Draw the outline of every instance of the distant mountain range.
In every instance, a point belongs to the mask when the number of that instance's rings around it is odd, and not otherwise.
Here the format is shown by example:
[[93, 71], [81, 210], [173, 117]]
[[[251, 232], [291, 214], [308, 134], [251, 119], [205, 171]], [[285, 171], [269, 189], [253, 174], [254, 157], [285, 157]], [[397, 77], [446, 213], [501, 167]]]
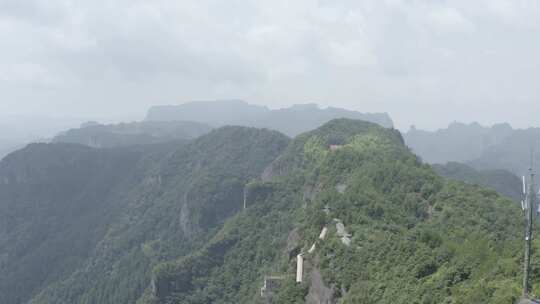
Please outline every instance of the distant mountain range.
[[519, 176], [525, 174], [531, 163], [531, 156], [533, 156], [533, 166], [540, 171], [540, 128], [514, 129], [507, 123], [495, 125], [491, 127], [484, 127], [476, 123], [469, 124], [453, 123], [448, 128], [438, 130], [433, 132], [420, 130], [413, 128], [403, 134], [406, 142], [413, 152], [418, 155], [426, 162], [431, 163], [461, 162], [480, 170], [505, 169]]
[[[106, 148], [161, 143], [176, 140], [188, 140], [207, 133], [212, 129], [226, 125], [236, 125], [272, 129], [293, 137], [303, 132], [314, 129], [335, 118], [351, 118], [375, 123], [387, 128], [393, 128], [392, 120], [387, 113], [364, 113], [336, 108], [320, 108], [315, 104], [295, 105], [287, 108], [272, 110], [264, 106], [254, 105], [241, 100], [218, 100], [214, 101], [194, 101], [179, 105], [157, 106], [150, 108], [144, 121], [106, 125], [91, 123], [61, 133], [54, 138], [52, 142], [77, 143], [98, 148]], [[540, 152], [540, 128], [532, 128], [524, 130], [513, 129], [507, 122], [487, 127], [474, 123], [467, 124], [454, 122], [446, 128], [435, 131], [426, 131], [413, 128], [402, 134], [407, 146], [424, 161], [433, 164], [438, 163], [459, 162], [480, 170], [504, 169], [521, 176], [529, 166], [532, 147]], [[536, 153], [535, 163], [540, 163], [540, 153]], [[0, 157], [3, 152], [0, 144]]]
[[518, 175], [524, 175], [531, 166], [531, 159], [533, 168], [536, 172], [540, 172], [540, 128], [528, 128], [530, 129], [515, 130], [509, 135], [500, 141], [486, 148], [480, 156], [467, 162], [470, 165], [479, 169], [487, 169], [500, 168], [508, 170]]
[[147, 113], [146, 121], [193, 121], [207, 124], [218, 127], [225, 125], [238, 125], [274, 129], [290, 136], [295, 136], [303, 132], [314, 129], [335, 118], [346, 118], [362, 120], [375, 123], [388, 128], [393, 127], [393, 122], [387, 113], [364, 113], [331, 107], [323, 109], [312, 103], [295, 105], [288, 108], [273, 110], [263, 106], [253, 105], [241, 100], [223, 100], [221, 101], [196, 101], [178, 105], [152, 107]]
[[83, 120], [72, 118], [50, 117], [31, 115], [24, 116], [14, 115], [9, 115], [5, 116], [0, 113], [0, 159], [10, 153], [23, 147], [32, 142], [47, 142], [57, 133], [74, 127], [80, 125]]
[[470, 184], [492, 188], [501, 194], [518, 202], [522, 200], [521, 189], [521, 179], [509, 171], [501, 169], [481, 170], [477, 170], [467, 165], [455, 162], [450, 162], [444, 165], [438, 164], [433, 165], [433, 167], [438, 174], [447, 178], [463, 181]]
[[[144, 121], [105, 125], [97, 123], [89, 123], [77, 128], [64, 131], [53, 138], [52, 143], [77, 143], [96, 148], [106, 148], [153, 144], [179, 140], [189, 140], [207, 133], [211, 130], [226, 125], [247, 126], [277, 130], [291, 137], [316, 128], [333, 119], [346, 118], [362, 120], [375, 123], [387, 128], [393, 128], [393, 121], [387, 113], [364, 113], [337, 108], [321, 108], [312, 103], [296, 105], [286, 108], [273, 110], [263, 106], [250, 104], [241, 100], [218, 100], [214, 101], [194, 101], [179, 105], [157, 106], [150, 108]], [[533, 128], [522, 130], [516, 130], [506, 123], [496, 124], [489, 128], [476, 123], [466, 124], [454, 122], [446, 128], [435, 131], [426, 131], [413, 128], [402, 134], [407, 146], [424, 161], [431, 164], [453, 162], [459, 162], [480, 170], [504, 169], [521, 176], [529, 166], [531, 150], [540, 151], [540, 128]], [[0, 158], [23, 144], [0, 141]], [[540, 164], [540, 153], [535, 153], [535, 163]]]
[[52, 141], [56, 143], [77, 143], [96, 148], [107, 148], [128, 146], [154, 144], [178, 140], [186, 140], [198, 137], [211, 131], [212, 127], [202, 123], [181, 121], [145, 121], [141, 122], [136, 122], [104, 125], [92, 122], [84, 124], [79, 129], [71, 129], [56, 136]]
[[413, 127], [407, 132], [403, 134], [405, 141], [415, 154], [421, 156], [423, 160], [429, 163], [445, 163], [450, 161], [463, 162], [472, 160], [480, 157], [485, 150], [489, 147], [500, 142], [505, 138], [512, 134], [514, 130], [509, 124], [498, 124], [491, 127], [484, 127], [477, 123], [466, 124], [455, 122], [444, 129], [440, 129], [436, 131], [426, 131], [417, 129]]

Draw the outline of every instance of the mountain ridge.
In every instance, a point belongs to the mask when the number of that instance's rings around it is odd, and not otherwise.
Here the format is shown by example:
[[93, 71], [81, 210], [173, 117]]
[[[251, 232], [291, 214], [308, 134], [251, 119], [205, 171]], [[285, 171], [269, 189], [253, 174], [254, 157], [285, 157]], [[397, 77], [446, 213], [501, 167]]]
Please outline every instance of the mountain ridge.
[[[484, 303], [507, 303], [519, 297], [519, 276], [508, 278], [506, 272], [519, 269], [521, 228], [517, 221], [509, 222], [507, 216], [519, 219], [519, 208], [508, 200], [500, 198], [494, 191], [453, 181], [445, 181], [408, 151], [399, 132], [383, 129], [373, 124], [340, 119], [331, 121], [318, 129], [298, 136], [272, 165], [277, 174], [251, 185], [253, 191], [260, 194], [248, 203], [248, 209], [227, 221], [225, 225], [205, 247], [186, 257], [161, 264], [154, 268], [153, 283], [138, 303], [307, 303], [323, 298], [330, 302], [357, 303], [471, 303], [477, 299]], [[281, 279], [270, 299], [261, 297], [259, 290], [266, 275]], [[295, 283], [296, 254], [304, 252], [306, 278], [302, 283]], [[488, 271], [494, 259], [505, 260], [504, 268]], [[328, 227], [330, 236], [323, 241], [316, 239], [323, 227]], [[498, 293], [485, 293], [481, 282], [489, 282]], [[351, 238], [347, 243], [338, 237], [340, 229], [348, 231]], [[487, 242], [495, 242], [496, 247], [486, 246]]]
[[55, 136], [52, 140], [53, 143], [76, 143], [85, 145], [96, 148], [110, 148], [128, 146], [155, 144], [164, 143], [177, 140], [190, 140], [210, 132], [212, 128], [205, 124], [187, 121], [159, 122], [141, 121], [143, 122], [135, 122], [104, 125], [97, 123], [88, 123], [82, 124], [80, 128], [67, 130]]
[[366, 113], [331, 107], [323, 109], [313, 103], [292, 105], [291, 107], [273, 110], [263, 106], [253, 105], [241, 100], [218, 100], [216, 101], [195, 101], [173, 106], [155, 106], [149, 109], [145, 121], [160, 121], [191, 120], [216, 126], [229, 125], [239, 125], [278, 130], [286, 135], [293, 136], [316, 128], [333, 119], [342, 118], [360, 119], [373, 122], [386, 127], [393, 127], [393, 122], [387, 113]]
[[[8, 221], [0, 221], [0, 299], [2, 303], [91, 303], [186, 304], [219, 303], [315, 303], [319, 301], [350, 303], [509, 303], [519, 297], [522, 250], [520, 208], [513, 202], [484, 187], [444, 179], [409, 150], [400, 132], [368, 122], [349, 119], [335, 119], [291, 139], [277, 131], [235, 126], [222, 127], [193, 140], [161, 144], [99, 149], [76, 144], [38, 144], [10, 155], [0, 163], [0, 197], [0, 212]], [[261, 288], [268, 277], [278, 277], [275, 288], [261, 295]], [[294, 281], [300, 253], [305, 267], [299, 284]], [[540, 290], [540, 278], [533, 275], [533, 290]], [[33, 211], [26, 217], [13, 213], [29, 209]], [[534, 248], [540, 248], [540, 242], [533, 240]], [[75, 174], [80, 179], [68, 179]]]

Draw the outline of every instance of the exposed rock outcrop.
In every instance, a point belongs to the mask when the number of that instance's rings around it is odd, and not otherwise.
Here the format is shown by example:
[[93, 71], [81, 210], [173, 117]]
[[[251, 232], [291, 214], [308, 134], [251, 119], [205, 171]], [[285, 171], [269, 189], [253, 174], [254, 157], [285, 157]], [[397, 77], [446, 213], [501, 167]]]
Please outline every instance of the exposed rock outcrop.
[[298, 230], [297, 228], [293, 230], [292, 230], [288, 236], [287, 240], [286, 251], [287, 256], [288, 255], [289, 259], [294, 257], [295, 256], [300, 252], [300, 248], [301, 244], [300, 245], [301, 238]]
[[334, 297], [334, 292], [332, 288], [326, 286], [323, 281], [322, 276], [319, 269], [315, 267], [313, 267], [310, 273], [310, 285], [307, 297], [306, 298], [306, 304], [333, 304], [338, 303]]

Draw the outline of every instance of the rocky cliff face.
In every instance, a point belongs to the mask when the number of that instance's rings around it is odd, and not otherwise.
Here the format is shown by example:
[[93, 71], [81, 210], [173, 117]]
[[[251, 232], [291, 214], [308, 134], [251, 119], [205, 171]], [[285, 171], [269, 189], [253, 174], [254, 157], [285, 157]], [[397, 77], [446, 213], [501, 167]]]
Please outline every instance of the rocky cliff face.
[[306, 297], [306, 304], [333, 304], [338, 303], [334, 296], [334, 291], [330, 288], [326, 286], [323, 280], [320, 272], [318, 269], [314, 268], [310, 274], [310, 278], [311, 278], [310, 282], [309, 291]]

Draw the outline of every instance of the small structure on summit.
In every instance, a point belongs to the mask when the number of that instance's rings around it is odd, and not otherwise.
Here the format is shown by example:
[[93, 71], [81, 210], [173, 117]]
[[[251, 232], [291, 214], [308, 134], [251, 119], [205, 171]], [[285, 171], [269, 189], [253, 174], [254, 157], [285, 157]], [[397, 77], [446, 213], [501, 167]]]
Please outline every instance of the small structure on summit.
[[345, 227], [341, 220], [337, 219], [333, 219], [336, 223], [336, 227], [338, 238], [339, 236], [341, 240], [344, 245], [349, 246], [350, 246], [351, 240], [351, 235], [348, 233], [347, 232]]
[[328, 229], [326, 226], [324, 227], [322, 228], [324, 229], [322, 229], [320, 234], [319, 237], [320, 240], [324, 240], [326, 236]]
[[337, 192], [341, 194], [344, 194], [347, 188], [347, 185], [345, 184], [337, 184], [336, 187], [335, 186]]
[[[321, 231], [317, 240], [315, 241], [307, 252], [299, 252], [296, 256], [296, 275], [295, 279], [296, 283], [303, 283], [304, 263], [305, 258], [309, 258], [315, 251], [317, 246], [317, 243], [325, 239], [329, 231], [327, 226], [324, 226]], [[265, 276], [264, 286], [261, 289], [261, 297], [265, 298], [270, 302], [272, 296], [280, 287], [281, 282], [284, 277], [282, 276]], [[341, 239], [342, 243], [349, 247], [351, 241], [350, 238], [350, 234], [347, 233], [345, 227], [340, 219], [333, 219], [336, 223], [337, 234]], [[293, 238], [293, 236], [297, 236], [297, 233], [290, 233], [289, 239]]]
[[298, 283], [302, 283], [303, 277], [303, 267], [304, 261], [303, 254], [301, 253], [297, 255], [297, 263], [296, 282]]
[[[296, 282], [300, 284], [303, 280], [304, 257], [304, 253], [301, 253], [297, 255], [297, 265]], [[328, 230], [327, 226], [323, 227], [321, 231], [318, 239], [320, 240], [324, 240], [327, 234]], [[308, 254], [312, 254], [314, 253], [316, 249], [317, 241], [315, 241], [307, 252]]]
[[247, 198], [248, 190], [247, 185], [245, 185], [243, 191], [243, 209], [246, 209], [247, 205]]
[[329, 146], [329, 150], [332, 151], [336, 151], [344, 147], [342, 146], [344, 145], [339, 145], [333, 144]]
[[282, 281], [286, 278], [283, 276], [265, 276], [264, 278], [264, 282], [263, 286], [260, 291], [261, 297], [266, 298], [271, 298], [279, 289], [282, 283]]
[[330, 207], [327, 205], [325, 205], [324, 209], [323, 207], [323, 212], [327, 215], [331, 214], [330, 213]]
[[[328, 229], [325, 225], [321, 231], [321, 232], [319, 236], [319, 240], [324, 240], [327, 234], [328, 230]], [[318, 241], [315, 241], [312, 245], [308, 251], [309, 254], [311, 254], [315, 251], [316, 247]]]

